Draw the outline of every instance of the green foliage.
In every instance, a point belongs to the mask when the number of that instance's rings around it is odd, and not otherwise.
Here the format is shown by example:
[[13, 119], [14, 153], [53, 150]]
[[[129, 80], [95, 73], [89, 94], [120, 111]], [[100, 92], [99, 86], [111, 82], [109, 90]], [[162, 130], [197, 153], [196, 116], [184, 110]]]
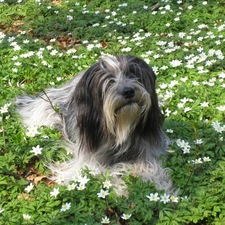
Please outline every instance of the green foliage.
[[[190, 225], [194, 224], [217, 225], [225, 224], [225, 124], [225, 100], [225, 87], [224, 56], [225, 48], [224, 1], [179, 1], [175, 0], [163, 1], [140, 1], [130, 0], [125, 3], [118, 1], [102, 0], [82, 1], [2, 0], [0, 6], [0, 152], [0, 224], [41, 224], [45, 225], [68, 224], [101, 224], [104, 217], [110, 220], [110, 224], [135, 225], [155, 224], [160, 225]], [[70, 158], [67, 148], [62, 145], [61, 133], [54, 129], [39, 127], [33, 135], [28, 134], [28, 129], [22, 126], [22, 122], [18, 116], [14, 103], [15, 96], [26, 93], [35, 95], [48, 87], [61, 85], [80, 72], [85, 70], [97, 60], [101, 54], [129, 54], [139, 56], [152, 66], [157, 76], [157, 90], [165, 118], [165, 129], [171, 142], [163, 164], [167, 168], [174, 185], [174, 190], [178, 190], [177, 196], [170, 196], [156, 189], [153, 183], [145, 182], [139, 177], [125, 175], [121, 177], [127, 187], [127, 197], [117, 195], [115, 186], [104, 187], [104, 181], [113, 183], [110, 173], [93, 175], [92, 171], [84, 170], [76, 176], [87, 179], [83, 187], [79, 179], [65, 186], [56, 184], [48, 179], [52, 172], [45, 166], [50, 162], [61, 162]], [[35, 155], [32, 149], [38, 146], [42, 149], [40, 154]], [[102, 191], [108, 193], [104, 198], [97, 195]], [[150, 199], [153, 194], [157, 197], [156, 201]]]

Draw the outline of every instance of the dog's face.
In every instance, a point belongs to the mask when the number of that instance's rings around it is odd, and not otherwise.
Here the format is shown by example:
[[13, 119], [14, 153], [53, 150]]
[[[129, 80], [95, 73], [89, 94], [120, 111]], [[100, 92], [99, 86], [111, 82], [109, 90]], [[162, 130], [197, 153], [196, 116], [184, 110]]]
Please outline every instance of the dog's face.
[[[77, 86], [74, 97], [78, 111], [77, 112], [77, 121], [81, 134], [85, 136], [92, 135], [92, 137], [85, 140], [94, 143], [89, 143], [92, 149], [101, 142], [102, 135], [111, 139], [114, 137], [116, 147], [117, 146], [121, 145], [135, 132], [145, 133], [147, 128], [151, 132], [154, 128], [154, 124], [161, 126], [161, 114], [158, 105], [157, 97], [155, 91], [155, 75], [149, 66], [142, 60], [136, 57], [130, 56], [104, 56], [102, 59], [87, 70], [83, 75]], [[152, 127], [145, 128], [150, 125]]]

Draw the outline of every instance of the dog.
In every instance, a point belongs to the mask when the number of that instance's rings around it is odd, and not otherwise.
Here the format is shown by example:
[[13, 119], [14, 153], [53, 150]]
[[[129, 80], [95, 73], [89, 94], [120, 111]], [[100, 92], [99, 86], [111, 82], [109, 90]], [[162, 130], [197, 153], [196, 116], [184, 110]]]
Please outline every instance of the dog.
[[[168, 139], [162, 128], [163, 122], [163, 116], [160, 109], [155, 88], [156, 80], [156, 76], [148, 64], [138, 57], [121, 55], [115, 56], [111, 56], [107, 55], [100, 58], [101, 59], [85, 71], [80, 73], [67, 83], [59, 88], [51, 88], [39, 95], [39, 97], [27, 96], [19, 96], [16, 101], [19, 113], [23, 120], [23, 124], [28, 127], [32, 125], [56, 127], [61, 131], [70, 144], [73, 154], [73, 158], [57, 166], [51, 165], [50, 167], [55, 175], [56, 180], [58, 175], [62, 177], [62, 183], [68, 183], [77, 171], [86, 165], [90, 168], [100, 168], [100, 171], [104, 171], [109, 168], [114, 177], [122, 176], [120, 174], [131, 172], [155, 183], [157, 189], [170, 192], [172, 185], [166, 170], [162, 166], [159, 157], [166, 153], [168, 145]], [[54, 110], [56, 105], [60, 110]]]

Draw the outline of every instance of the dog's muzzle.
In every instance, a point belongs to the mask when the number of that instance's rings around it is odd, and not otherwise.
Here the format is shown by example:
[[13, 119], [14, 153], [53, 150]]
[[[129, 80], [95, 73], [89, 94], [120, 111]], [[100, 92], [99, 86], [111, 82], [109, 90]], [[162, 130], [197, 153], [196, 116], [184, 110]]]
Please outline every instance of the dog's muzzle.
[[129, 99], [134, 97], [135, 93], [135, 90], [131, 87], [125, 87], [123, 90], [122, 94], [125, 99]]

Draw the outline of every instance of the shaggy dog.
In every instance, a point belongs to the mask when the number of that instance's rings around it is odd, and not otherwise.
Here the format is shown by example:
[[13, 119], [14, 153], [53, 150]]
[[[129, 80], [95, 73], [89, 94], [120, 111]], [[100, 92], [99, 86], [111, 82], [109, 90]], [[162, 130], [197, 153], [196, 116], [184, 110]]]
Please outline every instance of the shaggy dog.
[[[144, 180], [149, 180], [155, 183], [157, 188], [170, 192], [171, 187], [171, 183], [159, 160], [159, 156], [165, 153], [167, 149], [168, 140], [162, 129], [163, 118], [159, 106], [155, 88], [156, 76], [150, 67], [142, 60], [133, 56], [128, 56], [120, 55], [118, 56], [104, 56], [87, 70], [79, 74], [66, 84], [59, 88], [51, 88], [37, 97], [25, 96], [21, 96], [17, 98], [18, 111], [23, 119], [24, 125], [53, 126], [59, 129], [70, 143], [73, 154], [73, 159], [57, 166], [50, 166], [56, 176], [62, 176], [62, 183], [68, 183], [79, 169], [85, 166], [92, 168], [97, 168], [103, 171], [109, 168], [114, 177], [119, 177], [118, 174], [132, 172], [143, 177]], [[56, 105], [60, 110], [60, 114], [53, 109]]]

